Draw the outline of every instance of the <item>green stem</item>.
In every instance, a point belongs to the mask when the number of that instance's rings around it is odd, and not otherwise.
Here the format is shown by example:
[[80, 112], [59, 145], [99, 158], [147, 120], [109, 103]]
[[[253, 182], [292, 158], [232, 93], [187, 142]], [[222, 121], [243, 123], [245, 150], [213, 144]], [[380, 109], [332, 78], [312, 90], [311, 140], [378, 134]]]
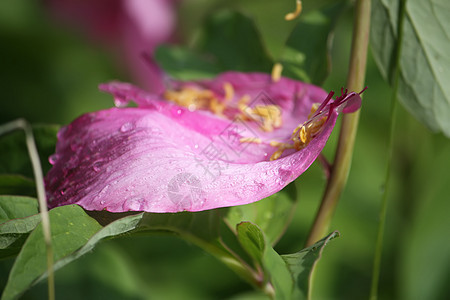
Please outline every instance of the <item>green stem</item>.
[[[338, 202], [341, 193], [346, 183], [350, 167], [359, 118], [359, 111], [344, 116], [342, 122], [338, 144], [330, 175], [320, 207], [313, 224], [306, 243], [306, 247], [312, 245], [323, 237], [328, 233], [330, 223]], [[370, 25], [371, 4], [371, 0], [357, 0], [355, 6], [355, 19], [353, 33], [349, 71], [347, 79], [347, 88], [351, 91], [357, 92], [362, 90], [364, 86]]]
[[372, 278], [370, 297], [371, 300], [374, 300], [378, 298], [378, 288], [380, 272], [382, 252], [383, 248], [383, 241], [385, 226], [387, 207], [387, 202], [389, 185], [390, 181], [391, 167], [393, 154], [395, 126], [396, 106], [396, 102], [395, 95], [392, 100], [391, 107], [390, 130], [389, 136], [388, 153], [387, 163], [386, 170], [385, 179], [379, 215], [379, 222], [377, 231], [377, 235], [373, 265]]
[[55, 299], [54, 277], [53, 266], [53, 252], [51, 238], [51, 234], [49, 217], [45, 192], [42, 169], [31, 126], [24, 119], [19, 119], [5, 124], [0, 127], [0, 135], [2, 135], [15, 130], [20, 129], [24, 130], [25, 133], [26, 143], [34, 174], [36, 183], [38, 200], [39, 204], [43, 228], [44, 240], [46, 245], [47, 259], [48, 285], [48, 298], [51, 300]]
[[384, 187], [383, 192], [379, 215], [379, 220], [373, 267], [371, 288], [370, 295], [370, 300], [376, 300], [378, 297], [378, 289], [381, 265], [382, 252], [383, 248], [383, 239], [384, 235], [387, 209], [388, 193], [390, 180], [392, 160], [393, 156], [395, 131], [397, 99], [396, 97], [398, 89], [400, 62], [402, 43], [404, 16], [405, 16], [406, 0], [401, 0], [398, 14], [397, 41], [395, 56], [395, 64], [391, 72], [390, 77], [393, 81], [393, 87], [391, 103], [391, 111], [389, 141], [388, 150], [388, 154]]

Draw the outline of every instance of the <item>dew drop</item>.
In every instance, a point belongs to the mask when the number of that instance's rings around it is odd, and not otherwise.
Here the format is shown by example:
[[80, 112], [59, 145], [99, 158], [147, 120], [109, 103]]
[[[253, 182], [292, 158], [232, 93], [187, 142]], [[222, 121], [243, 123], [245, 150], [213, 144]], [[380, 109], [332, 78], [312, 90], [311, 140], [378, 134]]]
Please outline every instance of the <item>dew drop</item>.
[[124, 107], [128, 105], [129, 101], [120, 97], [116, 97], [115, 96], [114, 101], [115, 106], [121, 108], [119, 107]]
[[194, 147], [196, 149], [198, 149], [199, 145], [197, 144], [195, 144]]
[[78, 164], [79, 160], [79, 157], [76, 155], [75, 155], [70, 158], [70, 160], [65, 164], [66, 168], [71, 169], [75, 168]]
[[99, 172], [100, 171], [101, 161], [96, 161], [98, 162], [94, 162], [93, 166], [93, 170], [96, 172]]
[[49, 159], [50, 164], [54, 165], [54, 163], [55, 165], [60, 158], [60, 155], [58, 154], [54, 154], [50, 156]]
[[134, 211], [143, 211], [145, 207], [145, 199], [141, 198], [130, 198], [132, 199], [127, 199], [123, 205], [123, 209], [125, 210]]
[[128, 122], [124, 124], [120, 127], [120, 131], [123, 133], [131, 131], [134, 127], [133, 123], [129, 122]]
[[183, 110], [179, 108], [175, 107], [173, 107], [171, 111], [172, 115], [179, 117], [180, 116], [183, 114]]
[[106, 185], [99, 193], [97, 196], [99, 197], [104, 195], [107, 191], [109, 189], [109, 185]]

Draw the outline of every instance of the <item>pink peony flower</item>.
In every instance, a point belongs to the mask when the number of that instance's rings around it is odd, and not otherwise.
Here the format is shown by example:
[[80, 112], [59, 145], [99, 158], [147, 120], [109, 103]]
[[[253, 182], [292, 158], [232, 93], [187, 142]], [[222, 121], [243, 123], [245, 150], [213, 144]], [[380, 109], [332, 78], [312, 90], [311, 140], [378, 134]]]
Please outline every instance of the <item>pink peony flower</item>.
[[[149, 91], [160, 92], [164, 89], [161, 78], [161, 70], [151, 58], [157, 45], [169, 41], [172, 37], [175, 27], [175, 0], [89, 0], [47, 0], [49, 6], [56, 18], [75, 27], [79, 28], [96, 41], [100, 41], [109, 45], [121, 61], [129, 70], [134, 78]], [[144, 60], [144, 54], [151, 59]]]
[[[118, 107], [86, 114], [60, 130], [55, 154], [49, 158], [53, 166], [45, 178], [50, 207], [72, 204], [78, 204], [88, 210], [106, 210], [112, 212], [139, 211], [160, 212], [198, 211], [245, 204], [257, 201], [276, 193], [303, 173], [319, 155], [332, 131], [339, 113], [353, 112], [359, 108], [361, 100], [359, 94], [346, 92], [335, 100], [319, 87], [285, 78], [274, 83], [268, 74], [227, 72], [214, 79], [196, 82], [170, 82], [168, 88], [161, 94], [150, 94], [130, 84], [116, 82], [100, 85], [100, 89], [112, 94]], [[139, 107], [123, 107], [130, 101], [135, 101]]]

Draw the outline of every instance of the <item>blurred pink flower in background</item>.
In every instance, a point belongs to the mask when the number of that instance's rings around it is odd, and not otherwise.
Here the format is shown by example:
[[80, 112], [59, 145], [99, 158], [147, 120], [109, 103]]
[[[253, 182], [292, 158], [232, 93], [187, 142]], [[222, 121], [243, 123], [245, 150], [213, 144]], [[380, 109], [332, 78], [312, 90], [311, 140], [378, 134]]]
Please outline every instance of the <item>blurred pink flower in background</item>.
[[47, 4], [54, 15], [60, 21], [77, 28], [96, 42], [106, 44], [118, 58], [120, 66], [126, 68], [130, 74], [139, 85], [144, 87], [149, 91], [158, 93], [164, 89], [162, 82], [162, 73], [160, 69], [152, 59], [153, 52], [157, 45], [170, 41], [173, 37], [176, 22], [175, 9], [175, 1], [169, 0], [53, 0], [47, 0]]

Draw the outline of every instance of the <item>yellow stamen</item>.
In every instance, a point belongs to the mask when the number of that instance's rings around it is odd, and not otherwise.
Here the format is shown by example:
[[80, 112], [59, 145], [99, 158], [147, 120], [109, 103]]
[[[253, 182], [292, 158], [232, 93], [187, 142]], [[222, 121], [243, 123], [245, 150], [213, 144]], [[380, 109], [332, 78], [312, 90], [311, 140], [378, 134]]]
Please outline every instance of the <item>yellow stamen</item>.
[[226, 107], [226, 104], [222, 102], [221, 102], [216, 98], [212, 98], [209, 105], [209, 109], [214, 113], [217, 115], [223, 116], [223, 113]]
[[[237, 103], [233, 101], [235, 94], [233, 85], [228, 82], [223, 83], [224, 95], [223, 99], [217, 97], [215, 93], [210, 90], [202, 89], [196, 87], [188, 86], [182, 88], [178, 90], [167, 90], [164, 94], [164, 98], [181, 106], [187, 107], [191, 112], [199, 109], [208, 110], [217, 115], [223, 116], [228, 115], [224, 113], [230, 105], [239, 110], [238, 114], [232, 113], [232, 118], [239, 118], [244, 121], [254, 121], [258, 122], [261, 129], [265, 131], [272, 131], [276, 128], [280, 127], [282, 123], [281, 114], [281, 109], [276, 105], [257, 105], [253, 108], [249, 106], [251, 99], [250, 95], [245, 95], [240, 98]], [[229, 110], [230, 113], [234, 110]]]
[[320, 103], [313, 103], [312, 107], [311, 108], [310, 112], [308, 116], [308, 119], [310, 119], [320, 106]]
[[216, 98], [212, 98], [209, 107], [210, 110], [216, 114], [219, 115], [223, 116], [228, 103], [233, 99], [234, 95], [234, 90], [233, 86], [229, 82], [225, 82], [223, 86], [225, 94], [224, 101], [220, 101]]
[[[279, 148], [271, 155], [270, 160], [271, 161], [275, 160], [281, 157], [281, 156], [286, 149], [292, 149], [294, 148], [291, 144], [285, 143], [274, 142], [279, 144]], [[272, 145], [272, 142], [271, 143]]]
[[285, 15], [285, 20], [289, 21], [293, 20], [297, 17], [298, 17], [302, 10], [302, 4], [301, 0], [296, 0], [296, 10], [293, 12], [289, 13]]
[[279, 63], [275, 63], [272, 69], [271, 76], [273, 82], [277, 82], [281, 79], [281, 75], [283, 68], [283, 66]]
[[282, 142], [274, 141], [270, 141], [269, 145], [275, 147], [279, 147], [283, 144]]
[[223, 87], [225, 92], [225, 99], [227, 102], [232, 100], [234, 96], [234, 89], [232, 85], [228, 82], [226, 82]]
[[295, 137], [297, 133], [301, 128], [303, 125], [304, 124], [301, 124], [297, 126], [293, 131], [292, 136], [291, 134], [291, 139]]
[[270, 161], [276, 160], [276, 159], [280, 158], [283, 152], [284, 152], [284, 148], [283, 150], [281, 147], [273, 153], [270, 158]]
[[274, 130], [276, 128], [280, 127], [282, 123], [281, 112], [280, 108], [276, 105], [257, 105], [252, 108], [247, 105], [251, 99], [249, 95], [244, 95], [237, 103], [238, 108], [241, 113], [239, 116], [242, 120], [251, 120], [255, 121], [260, 122], [260, 128], [265, 131], [269, 132]]
[[259, 138], [253, 137], [244, 137], [240, 139], [240, 142], [243, 143], [252, 143], [261, 144], [262, 142], [263, 141]]
[[256, 121], [262, 121], [262, 124], [260, 124], [261, 129], [268, 132], [272, 131], [276, 128], [280, 127], [282, 123], [281, 112], [280, 108], [276, 105], [258, 105], [253, 108], [248, 108], [247, 110], [249, 113], [250, 117]]
[[164, 98], [177, 104], [181, 106], [187, 107], [191, 110], [202, 109], [208, 108], [208, 105], [215, 96], [213, 92], [208, 90], [202, 90], [190, 87], [185, 87], [178, 91], [169, 90], [164, 93]]
[[238, 105], [248, 105], [248, 103], [249, 103], [251, 99], [250, 95], [245, 95], [238, 101]]
[[[252, 98], [248, 95], [243, 95], [245, 96], [241, 97], [237, 104], [239, 111], [245, 114], [249, 108], [248, 105], [251, 99]], [[248, 119], [247, 117], [246, 119]]]
[[285, 149], [291, 149], [293, 148], [298, 151], [306, 147], [310, 142], [313, 139], [321, 132], [321, 130], [327, 119], [326, 116], [311, 118], [318, 108], [320, 104], [314, 103], [312, 106], [308, 121], [296, 127], [293, 131], [291, 138], [292, 143], [294, 144], [282, 143], [274, 141], [270, 142], [270, 145], [278, 148], [271, 156], [270, 160], [274, 160], [280, 158]]
[[305, 144], [306, 143], [308, 139], [306, 130], [305, 126], [302, 126], [299, 133], [300, 141]]

